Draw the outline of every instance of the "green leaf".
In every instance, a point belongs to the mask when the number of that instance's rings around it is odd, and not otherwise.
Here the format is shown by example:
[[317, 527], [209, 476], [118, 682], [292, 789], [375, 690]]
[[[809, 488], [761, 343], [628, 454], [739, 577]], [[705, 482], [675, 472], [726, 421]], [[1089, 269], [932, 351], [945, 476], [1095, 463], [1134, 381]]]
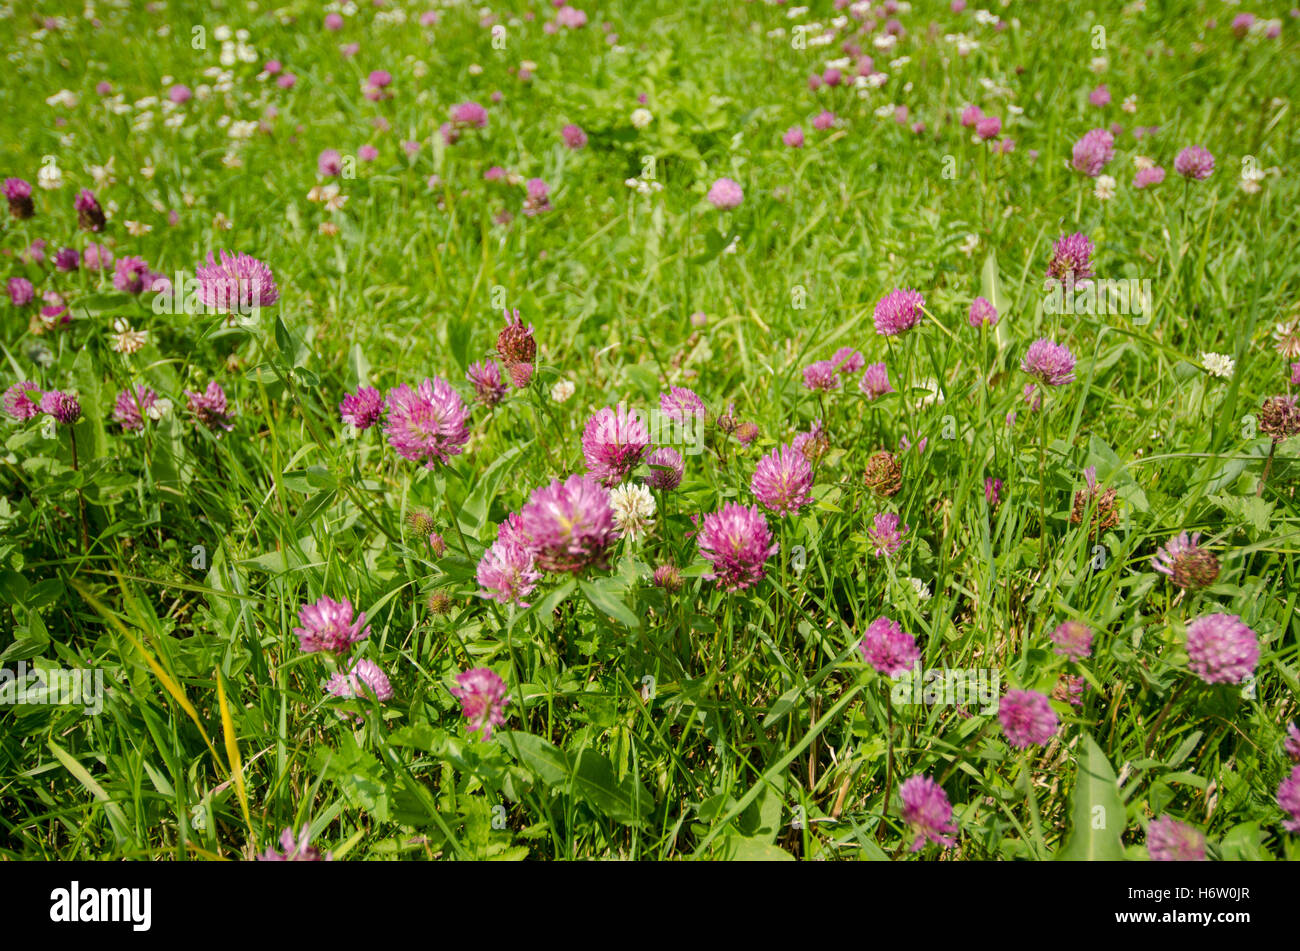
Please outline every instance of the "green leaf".
[[294, 527], [295, 533], [301, 533], [305, 527], [333, 503], [337, 493], [333, 490], [325, 490], [309, 498], [300, 509], [294, 521]]
[[1224, 861], [1254, 861], [1267, 860], [1273, 858], [1261, 848], [1261, 830], [1258, 822], [1251, 821], [1238, 824], [1224, 834], [1219, 847], [1220, 859]]
[[761, 725], [763, 729], [767, 729], [784, 717], [795, 705], [799, 701], [803, 688], [795, 687], [785, 692], [772, 703]]
[[653, 800], [648, 791], [629, 774], [620, 784], [616, 779], [612, 765], [606, 758], [594, 750], [588, 748], [580, 755], [573, 775], [574, 791], [581, 799], [612, 818], [627, 824], [642, 824], [654, 808]]
[[[991, 249], [986, 258], [981, 271], [981, 295], [992, 304], [1000, 317], [1005, 317], [1011, 305], [1002, 288], [996, 255]], [[1008, 341], [1007, 321], [1000, 319], [993, 329], [995, 339], [999, 347], [1005, 346]]]
[[127, 306], [132, 302], [132, 296], [125, 292], [114, 292], [94, 293], [78, 299], [71, 306], [72, 313], [83, 312], [87, 316], [94, 316], [103, 313], [118, 310]]
[[470, 357], [473, 332], [471, 320], [453, 318], [448, 321], [448, 347], [458, 367], [467, 368], [470, 362]]
[[[476, 478], [473, 490], [461, 507], [458, 517], [462, 525], [468, 528], [468, 534], [477, 538], [482, 537], [492, 502], [495, 498], [506, 475], [517, 471], [513, 462], [522, 451], [520, 447], [514, 446], [497, 456], [485, 472]], [[469, 522], [459, 516], [468, 516]]]
[[783, 849], [762, 839], [735, 835], [725, 835], [718, 838], [710, 847], [710, 858], [728, 861], [794, 861], [794, 857]]
[[1072, 830], [1067, 843], [1056, 855], [1057, 859], [1075, 861], [1116, 861], [1125, 858], [1121, 838], [1127, 817], [1113, 769], [1105, 755], [1088, 734], [1082, 733], [1080, 740], [1082, 754], [1079, 758], [1075, 785], [1071, 798]]
[[504, 748], [515, 753], [521, 763], [535, 774], [546, 784], [552, 786], [563, 785], [567, 783], [571, 774], [571, 765], [565, 752], [545, 739], [536, 735], [514, 731], [508, 731], [500, 734]]
[[639, 617], [618, 597], [611, 591], [607, 579], [593, 583], [579, 580], [579, 587], [596, 610], [618, 621], [631, 630], [639, 630], [641, 622]]

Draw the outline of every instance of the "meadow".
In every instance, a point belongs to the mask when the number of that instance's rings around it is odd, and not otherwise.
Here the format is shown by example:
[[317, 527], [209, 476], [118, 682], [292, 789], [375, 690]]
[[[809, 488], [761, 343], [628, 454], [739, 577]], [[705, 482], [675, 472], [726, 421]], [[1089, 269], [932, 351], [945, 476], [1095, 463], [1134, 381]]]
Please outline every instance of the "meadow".
[[241, 2], [8, 2], [0, 11], [6, 51], [0, 254], [0, 856], [7, 859], [656, 860], [1274, 860], [1300, 857], [1300, 579], [1300, 267], [1296, 260], [1300, 11], [1257, 2], [817, 2]]

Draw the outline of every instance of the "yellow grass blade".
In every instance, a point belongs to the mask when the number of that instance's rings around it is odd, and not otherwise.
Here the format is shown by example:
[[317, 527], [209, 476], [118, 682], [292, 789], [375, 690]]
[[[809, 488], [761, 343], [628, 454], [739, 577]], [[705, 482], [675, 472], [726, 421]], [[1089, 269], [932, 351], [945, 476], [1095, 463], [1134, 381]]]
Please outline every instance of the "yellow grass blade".
[[222, 765], [214, 747], [195, 709], [186, 696], [182, 689], [136, 637], [132, 635], [125, 625], [81, 585], [74, 579], [69, 579], [69, 583], [75, 588], [85, 601], [89, 604], [134, 646], [166, 690], [196, 725], [204, 741], [218, 766]]
[[243, 766], [232, 719], [224, 688], [224, 679], [219, 667], [215, 672], [217, 687], [217, 695], [227, 756], [231, 778], [251, 838], [253, 833], [247, 794], [243, 774]]

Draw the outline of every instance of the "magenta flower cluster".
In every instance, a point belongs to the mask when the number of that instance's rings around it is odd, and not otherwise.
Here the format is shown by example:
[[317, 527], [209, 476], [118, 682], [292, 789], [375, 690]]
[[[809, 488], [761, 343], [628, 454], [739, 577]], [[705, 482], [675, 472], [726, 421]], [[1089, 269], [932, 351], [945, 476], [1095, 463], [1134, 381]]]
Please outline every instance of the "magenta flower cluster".
[[870, 624], [857, 648], [864, 661], [879, 673], [888, 677], [896, 677], [909, 671], [921, 660], [921, 654], [913, 636], [903, 631], [899, 623], [886, 617], [879, 617]]
[[719, 510], [706, 515], [698, 535], [698, 546], [703, 557], [710, 562], [711, 570], [705, 577], [714, 580], [725, 590], [736, 591], [752, 587], [765, 577], [765, 562], [780, 549], [774, 541], [765, 518], [758, 506], [745, 506], [735, 502], [728, 502]]
[[469, 438], [468, 424], [469, 412], [458, 392], [441, 377], [427, 378], [414, 388], [404, 384], [390, 390], [387, 396], [388, 413], [384, 433], [389, 444], [402, 458], [421, 463], [429, 470], [440, 464], [448, 464], [452, 457], [461, 453]]
[[485, 741], [490, 739], [495, 728], [505, 723], [504, 710], [509, 701], [507, 688], [503, 679], [488, 667], [469, 669], [457, 675], [456, 686], [450, 688], [450, 692], [461, 704], [462, 713], [472, 733], [481, 733], [480, 740]]

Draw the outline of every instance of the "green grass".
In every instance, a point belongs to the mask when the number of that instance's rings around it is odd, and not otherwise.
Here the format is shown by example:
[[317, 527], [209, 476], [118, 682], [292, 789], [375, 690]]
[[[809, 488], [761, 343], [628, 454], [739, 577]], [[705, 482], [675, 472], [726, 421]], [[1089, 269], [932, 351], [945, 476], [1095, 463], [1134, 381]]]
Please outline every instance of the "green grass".
[[[841, 45], [794, 49], [792, 28], [843, 14], [821, 3], [799, 19], [766, 4], [604, 4], [584, 29], [542, 33], [550, 5], [506, 4], [504, 49], [470, 4], [441, 8], [441, 24], [381, 23], [368, 3], [331, 34], [318, 4], [170, 3], [156, 13], [99, 2], [95, 31], [73, 3], [40, 4], [67, 22], [39, 39], [28, 3], [11, 4], [2, 173], [33, 182], [46, 155], [63, 171], [61, 189], [34, 188], [35, 218], [4, 217], [5, 273], [65, 295], [73, 322], [36, 334], [29, 307], [0, 306], [0, 380], [77, 391], [76, 471], [67, 428], [4, 419], [0, 435], [0, 667], [103, 668], [109, 689], [98, 716], [73, 705], [0, 706], [0, 857], [238, 859], [309, 822], [314, 843], [341, 858], [1146, 858], [1145, 824], [1167, 814], [1206, 832], [1212, 858], [1296, 858], [1275, 790], [1292, 768], [1281, 744], [1297, 710], [1297, 442], [1281, 442], [1257, 496], [1271, 440], [1257, 428], [1262, 400], [1288, 390], [1289, 367], [1271, 333], [1297, 312], [1296, 21], [1285, 19], [1281, 39], [1232, 37], [1229, 6], [1148, 2], [1144, 12], [1014, 4], [1004, 33], [930, 2], [898, 16], [908, 34], [892, 52], [863, 45], [890, 78], [881, 90], [807, 89]], [[579, 437], [592, 411], [621, 402], [647, 411], [674, 384], [759, 427], [748, 448], [714, 428], [677, 491], [661, 496], [654, 532], [578, 583], [548, 575], [522, 611], [480, 598], [474, 570], [498, 523], [556, 475], [585, 470]], [[469, 396], [465, 367], [490, 355], [507, 306], [535, 327], [540, 349], [534, 385], [491, 410], [475, 405], [466, 452], [435, 472], [398, 457], [376, 429], [350, 438], [336, 405], [361, 382], [386, 389], [439, 374]], [[1002, 684], [1051, 694], [1067, 674], [1087, 680], [1083, 706], [1054, 702], [1062, 724], [1049, 745], [1017, 751], [979, 706], [887, 706], [889, 686], [855, 651], [867, 624], [885, 614], [916, 636], [925, 668], [994, 669]], [[759, 586], [729, 595], [707, 579], [690, 520], [733, 500], [749, 504], [755, 462], [821, 418], [831, 441], [803, 515], [768, 520], [781, 547]], [[93, 239], [171, 276], [224, 246], [270, 265], [283, 299], [250, 327], [227, 328], [220, 317], [159, 314], [97, 272], [55, 272], [53, 250]], [[298, 608], [322, 595], [351, 599], [373, 627], [356, 651], [386, 669], [397, 696], [386, 704], [327, 698], [328, 662], [297, 647]], [[1098, 277], [1150, 280], [1149, 315], [1045, 313], [1042, 280], [1055, 239], [1078, 230], [1092, 238]], [[1185, 623], [1214, 611], [1238, 615], [1260, 636], [1254, 688], [1202, 685], [1187, 668]], [[959, 828], [955, 849], [912, 852], [896, 794], [901, 779], [923, 772], [945, 787]], [[487, 743], [468, 733], [449, 689], [457, 672], [482, 665], [499, 672], [511, 690], [506, 725]], [[887, 364], [896, 393], [867, 403], [852, 378], [824, 396], [803, 387], [802, 368], [846, 345]], [[163, 124], [164, 76], [197, 90], [220, 56], [217, 25], [249, 29], [256, 62], [232, 65], [229, 90], [185, 103], [179, 129]], [[1181, 531], [1200, 532], [1223, 566], [1214, 586], [1185, 594], [1149, 566], [1156, 549]], [[1077, 381], [1048, 392], [1038, 414], [1024, 401], [1021, 357], [1043, 335], [1078, 356]], [[1077, 137], [1118, 121], [1111, 200], [1067, 165]], [[352, 156], [368, 142], [381, 156], [338, 183], [347, 203], [334, 213], [308, 199], [322, 148]], [[920, 289], [932, 319], [899, 340], [873, 332], [874, 302], [898, 285]], [[1089, 465], [1117, 495], [1119, 522], [1096, 539], [1068, 516]], [[132, 436], [109, 418], [118, 391], [141, 382], [173, 401], [173, 413]], [[182, 392], [220, 381], [238, 415], [220, 440], [191, 420]], [[867, 458], [907, 439], [901, 492], [881, 501], [862, 482]], [[994, 155], [956, 121], [968, 102], [1001, 117], [1014, 151]], [[1069, 617], [1094, 629], [1093, 657], [1076, 665], [1053, 654], [1047, 634]], [[436, 132], [454, 103], [487, 105], [490, 125], [445, 148]], [[895, 558], [876, 559], [866, 529], [887, 508], [911, 527]], [[103, 235], [78, 233], [72, 198], [84, 186], [115, 207]], [[1213, 177], [1185, 185], [1172, 159], [1193, 142], [1217, 156]], [[410, 512], [429, 512], [448, 547], [440, 558], [406, 527]], [[723, 175], [744, 186], [744, 204], [720, 213], [703, 195]], [[523, 179], [547, 181], [554, 210], [526, 218]], [[117, 317], [150, 335], [129, 357], [109, 348]], [[1131, 184], [1138, 153], [1167, 169], [1165, 183], [1139, 192]], [[981, 293], [998, 305], [996, 329], [973, 331], [966, 310]], [[376, 68], [392, 72], [391, 99], [365, 100], [359, 85]], [[686, 586], [670, 595], [647, 578], [664, 561], [681, 567]], [[291, 91], [256, 77], [271, 57], [299, 78]], [[926, 124], [922, 135], [875, 111], [892, 102]], [[223, 121], [263, 119], [270, 130], [236, 141]], [[591, 137], [585, 150], [566, 150], [558, 130], [573, 121]], [[1268, 173], [1254, 195], [1239, 187], [1246, 158]], [[1205, 372], [1204, 351], [1235, 359], [1228, 379]], [[104, 79], [131, 109], [115, 115], [94, 89]], [[651, 170], [662, 191], [642, 197], [624, 183]], [[943, 36], [960, 31], [980, 44], [965, 58]], [[44, 265], [19, 260], [36, 238], [48, 240]], [[491, 164], [520, 175], [519, 184], [483, 181]], [[1003, 479], [1001, 505], [985, 502], [985, 478]], [[1087, 103], [1099, 81], [1114, 97], [1104, 111]], [[89, 169], [112, 160], [115, 182], [96, 184]], [[780, 144], [795, 123], [808, 137], [803, 150]], [[813, 130], [822, 108], [840, 117], [835, 130]], [[577, 387], [563, 404], [548, 395], [560, 379]], [[450, 596], [450, 614], [429, 611], [432, 593]], [[654, 120], [633, 127], [639, 94]], [[46, 105], [63, 88], [80, 103]]]

